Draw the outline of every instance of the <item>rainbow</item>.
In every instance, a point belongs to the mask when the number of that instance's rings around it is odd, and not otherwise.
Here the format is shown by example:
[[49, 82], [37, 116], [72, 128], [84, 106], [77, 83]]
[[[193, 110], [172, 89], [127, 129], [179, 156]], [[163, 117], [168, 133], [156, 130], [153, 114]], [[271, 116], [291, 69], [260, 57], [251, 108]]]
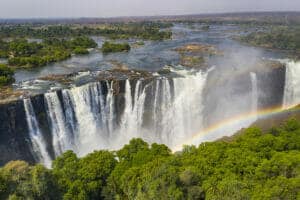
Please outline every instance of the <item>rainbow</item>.
[[[186, 140], [180, 144], [175, 146], [172, 150], [174, 152], [179, 151], [182, 149], [183, 145], [188, 145], [199, 144], [200, 142], [201, 137], [206, 136], [213, 133], [217, 131], [221, 131], [222, 129], [226, 129], [226, 127], [231, 127], [235, 125], [240, 124], [243, 122], [248, 122], [248, 126], [250, 125], [258, 118], [269, 116], [284, 111], [283, 107], [281, 106], [276, 106], [278, 107], [273, 107], [260, 110], [255, 112], [245, 113], [220, 121], [202, 130]], [[244, 127], [239, 127], [238, 130], [234, 131], [235, 132]]]

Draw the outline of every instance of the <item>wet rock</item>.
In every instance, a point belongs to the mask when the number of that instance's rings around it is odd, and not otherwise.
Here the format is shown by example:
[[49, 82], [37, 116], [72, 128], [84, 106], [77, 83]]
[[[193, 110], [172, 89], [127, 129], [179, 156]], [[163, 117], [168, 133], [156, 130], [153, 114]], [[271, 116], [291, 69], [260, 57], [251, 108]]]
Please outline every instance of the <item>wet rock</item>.
[[188, 44], [181, 47], [175, 49], [180, 55], [180, 63], [181, 65], [186, 67], [193, 68], [207, 67], [207, 63], [211, 56], [223, 55], [221, 51], [217, 50], [215, 46], [203, 44]]
[[205, 65], [206, 61], [205, 58], [201, 56], [195, 56], [181, 55], [180, 63], [182, 66], [191, 67], [196, 67], [207, 66]]
[[171, 73], [171, 68], [169, 66], [165, 66], [165, 67], [161, 69], [158, 71], [156, 72], [161, 75], [165, 75]]
[[15, 90], [11, 87], [0, 87], [0, 104], [5, 104], [9, 102], [14, 101], [25, 95], [25, 92], [20, 90]]
[[14, 160], [25, 160], [31, 163], [34, 163], [34, 158], [32, 153], [31, 144], [28, 133], [24, 107], [22, 100], [17, 100], [4, 104], [0, 104], [0, 122], [1, 120], [0, 127], [0, 165], [3, 165], [9, 161]]
[[180, 53], [199, 53], [203, 54], [216, 55], [221, 54], [223, 53], [215, 48], [217, 47], [210, 45], [203, 44], [199, 44], [193, 43], [195, 44], [188, 44], [181, 47], [175, 49], [175, 51], [179, 52]]
[[72, 80], [70, 75], [50, 75], [45, 77], [39, 78], [42, 80], [49, 81], [58, 82], [64, 84], [69, 84], [73, 81]]

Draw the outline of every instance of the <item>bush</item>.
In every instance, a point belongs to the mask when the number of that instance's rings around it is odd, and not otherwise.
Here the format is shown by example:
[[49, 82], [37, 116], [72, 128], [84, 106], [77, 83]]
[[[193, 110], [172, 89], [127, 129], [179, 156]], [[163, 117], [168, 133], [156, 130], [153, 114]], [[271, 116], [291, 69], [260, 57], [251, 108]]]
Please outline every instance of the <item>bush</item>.
[[83, 48], [79, 47], [78, 47], [74, 49], [73, 52], [75, 54], [80, 55], [89, 54], [89, 51]]
[[0, 199], [88, 199], [92, 200], [101, 199], [155, 199], [159, 200], [170, 199], [182, 200], [207, 199], [300, 199], [300, 130], [299, 121], [292, 119], [282, 126], [278, 126], [276, 135], [263, 132], [257, 128], [248, 128], [243, 133], [236, 136], [229, 142], [220, 141], [204, 143], [198, 146], [185, 147], [184, 151], [174, 154], [164, 145], [154, 144], [150, 145], [141, 139], [133, 139], [119, 151], [95, 151], [82, 158], [78, 158], [72, 151], [67, 151], [53, 161], [52, 169], [46, 169], [40, 165], [31, 166], [24, 161], [13, 161], [0, 168]]
[[127, 43], [111, 43], [106, 41], [102, 46], [102, 49], [103, 53], [121, 52], [125, 51], [129, 51], [131, 48], [129, 44]]
[[8, 85], [9, 84], [13, 82], [14, 80], [13, 76], [14, 74], [14, 70], [10, 68], [4, 64], [0, 64], [0, 86]]
[[[70, 57], [71, 53], [80, 54], [88, 54], [87, 48], [93, 48], [97, 46], [97, 45], [93, 39], [86, 37], [76, 37], [76, 38], [69, 40], [55, 38], [47, 39], [40, 43], [33, 42], [31, 43], [26, 40], [21, 39], [14, 40], [8, 43], [9, 49], [8, 49], [11, 53], [11, 54], [8, 60], [9, 65], [19, 67], [39, 67], [44, 66], [50, 63], [64, 60]], [[8, 56], [7, 52], [3, 50], [2, 56]], [[1, 50], [0, 48], [0, 58], [1, 56]]]

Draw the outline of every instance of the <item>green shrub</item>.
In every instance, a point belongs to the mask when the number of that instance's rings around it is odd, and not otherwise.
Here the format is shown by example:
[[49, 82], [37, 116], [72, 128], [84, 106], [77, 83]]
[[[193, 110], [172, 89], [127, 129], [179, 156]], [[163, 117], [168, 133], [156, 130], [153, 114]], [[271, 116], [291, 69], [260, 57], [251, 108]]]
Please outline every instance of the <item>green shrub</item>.
[[186, 146], [182, 152], [172, 154], [169, 148], [164, 145], [156, 144], [150, 145], [141, 139], [133, 139], [119, 151], [95, 151], [82, 158], [78, 158], [72, 151], [67, 151], [53, 161], [52, 169], [46, 169], [40, 165], [31, 166], [24, 161], [13, 161], [0, 168], [0, 199], [87, 199], [91, 200], [102, 199], [141, 199], [146, 200], [155, 199], [159, 200], [172, 199], [177, 200], [232, 199], [288, 199], [295, 200], [300, 198], [300, 130], [299, 121], [291, 119], [282, 126], [276, 127], [276, 134], [264, 133], [259, 128], [249, 128], [237, 136], [234, 136], [230, 142], [220, 141], [203, 143], [197, 147], [193, 146]]
[[83, 48], [79, 47], [78, 47], [74, 49], [73, 52], [74, 54], [81, 55], [88, 54], [89, 52], [89, 51]]
[[0, 64], [0, 86], [8, 85], [9, 84], [13, 82], [14, 80], [13, 76], [14, 74], [14, 70], [10, 68], [4, 64]]
[[103, 53], [121, 52], [125, 51], [129, 51], [131, 48], [129, 44], [127, 43], [115, 43], [107, 42], [107, 41], [102, 45], [102, 49]]

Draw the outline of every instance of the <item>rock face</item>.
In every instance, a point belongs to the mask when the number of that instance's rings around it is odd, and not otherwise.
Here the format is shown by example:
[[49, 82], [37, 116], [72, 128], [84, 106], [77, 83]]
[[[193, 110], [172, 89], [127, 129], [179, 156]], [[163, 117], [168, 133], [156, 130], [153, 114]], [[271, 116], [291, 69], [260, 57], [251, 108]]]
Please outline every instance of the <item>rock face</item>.
[[17, 100], [18, 101], [13, 101], [6, 104], [0, 104], [0, 122], [1, 120], [0, 127], [0, 166], [11, 160], [25, 160], [29, 162], [34, 162], [34, 158], [30, 148], [31, 146], [29, 137], [24, 107], [23, 105], [23, 101]]

